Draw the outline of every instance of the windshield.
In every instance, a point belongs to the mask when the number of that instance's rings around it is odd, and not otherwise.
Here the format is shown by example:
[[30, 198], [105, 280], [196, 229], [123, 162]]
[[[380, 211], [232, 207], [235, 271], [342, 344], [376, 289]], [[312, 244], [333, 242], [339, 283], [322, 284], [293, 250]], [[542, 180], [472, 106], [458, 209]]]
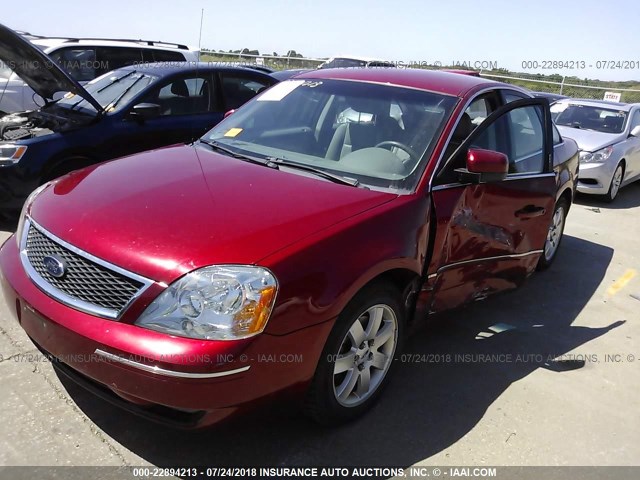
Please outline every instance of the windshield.
[[202, 139], [215, 142], [241, 154], [248, 154], [265, 158], [271, 157], [312, 167], [355, 180], [372, 188], [402, 192], [413, 191], [457, 98], [413, 89], [359, 82], [335, 80], [293, 80], [281, 82], [250, 102], [206, 134]]
[[627, 112], [605, 108], [560, 102], [556, 103], [551, 106], [552, 118], [557, 125], [580, 129], [591, 130], [606, 133], [611, 133], [616, 134], [624, 131], [627, 116]]
[[[157, 79], [157, 77], [144, 73], [138, 72], [134, 70], [117, 71], [110, 72], [95, 79], [84, 86], [86, 90], [108, 113], [116, 111], [127, 105], [128, 101]], [[90, 110], [96, 112], [90, 103], [78, 96], [69, 93], [57, 102], [57, 105], [76, 110]]]

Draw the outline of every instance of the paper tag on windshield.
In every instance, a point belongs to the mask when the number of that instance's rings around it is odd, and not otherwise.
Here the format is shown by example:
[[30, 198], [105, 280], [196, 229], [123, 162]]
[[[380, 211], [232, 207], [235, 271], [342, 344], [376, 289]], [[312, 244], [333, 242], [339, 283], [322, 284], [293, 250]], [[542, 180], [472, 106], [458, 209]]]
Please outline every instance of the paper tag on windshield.
[[226, 133], [225, 131], [224, 136], [227, 137], [235, 137], [242, 132], [243, 129], [241, 128], [230, 128]]
[[286, 81], [275, 85], [266, 91], [261, 95], [257, 99], [257, 101], [280, 101], [297, 88], [305, 82], [304, 80], [292, 80], [290, 81]]

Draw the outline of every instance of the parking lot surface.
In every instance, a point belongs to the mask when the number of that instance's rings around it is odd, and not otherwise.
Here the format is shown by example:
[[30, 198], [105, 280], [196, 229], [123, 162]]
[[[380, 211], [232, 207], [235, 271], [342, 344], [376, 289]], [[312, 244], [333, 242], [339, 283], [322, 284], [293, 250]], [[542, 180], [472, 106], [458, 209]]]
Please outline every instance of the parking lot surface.
[[[201, 432], [177, 431], [147, 422], [110, 405], [56, 374], [12, 318], [3, 300], [0, 308], [0, 465], [266, 465], [407, 466], [414, 465], [635, 465], [640, 461], [640, 289], [640, 257], [638, 246], [640, 230], [640, 184], [625, 187], [613, 205], [583, 197], [571, 208], [559, 257], [551, 269], [530, 278], [523, 288], [445, 315], [414, 333], [398, 361], [402, 364], [376, 407], [358, 421], [335, 429], [320, 428], [289, 409], [269, 409]], [[10, 228], [5, 226], [0, 241], [8, 237]]]

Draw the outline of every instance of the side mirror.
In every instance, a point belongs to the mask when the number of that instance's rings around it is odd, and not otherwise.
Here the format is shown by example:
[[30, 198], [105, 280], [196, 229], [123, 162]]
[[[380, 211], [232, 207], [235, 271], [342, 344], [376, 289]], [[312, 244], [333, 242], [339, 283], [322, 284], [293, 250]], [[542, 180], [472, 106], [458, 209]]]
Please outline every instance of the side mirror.
[[509, 169], [509, 161], [507, 156], [502, 153], [490, 150], [472, 148], [467, 151], [466, 169], [457, 169], [461, 181], [473, 183], [485, 183], [502, 181], [507, 176]]
[[640, 125], [633, 128], [630, 133], [630, 136], [636, 137], [640, 137]]
[[156, 104], [150, 103], [141, 103], [134, 106], [129, 114], [130, 117], [136, 120], [141, 121], [154, 118], [160, 116], [161, 110], [161, 106]]
[[225, 118], [225, 119], [234, 113], [235, 113], [236, 110], [234, 109], [232, 109], [228, 111], [224, 114], [223, 118]]

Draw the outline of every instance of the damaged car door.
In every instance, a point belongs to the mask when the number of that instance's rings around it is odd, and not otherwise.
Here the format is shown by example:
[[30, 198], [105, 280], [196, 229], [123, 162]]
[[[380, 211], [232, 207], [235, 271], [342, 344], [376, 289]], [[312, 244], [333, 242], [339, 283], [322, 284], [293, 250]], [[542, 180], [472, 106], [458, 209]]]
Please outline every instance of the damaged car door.
[[[434, 292], [431, 311], [441, 311], [470, 301], [482, 299], [493, 293], [517, 287], [534, 271], [544, 248], [556, 200], [557, 184], [553, 169], [551, 120], [548, 108], [540, 99], [526, 99], [510, 103], [494, 112], [476, 128], [442, 164], [434, 179], [431, 195], [438, 226], [429, 270]], [[458, 128], [462, 128], [468, 114], [464, 112], [458, 122]]]

